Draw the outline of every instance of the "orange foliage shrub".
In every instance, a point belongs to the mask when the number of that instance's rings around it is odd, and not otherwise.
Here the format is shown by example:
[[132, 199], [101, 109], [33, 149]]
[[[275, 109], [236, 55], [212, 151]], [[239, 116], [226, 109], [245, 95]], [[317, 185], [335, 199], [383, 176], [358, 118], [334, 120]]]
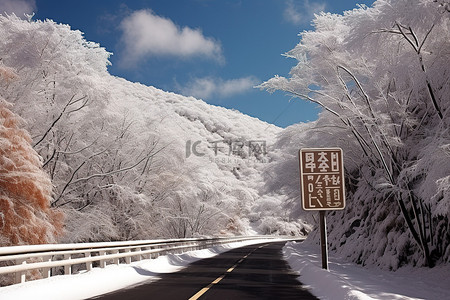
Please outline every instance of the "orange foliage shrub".
[[[57, 235], [62, 232], [62, 213], [50, 208], [50, 204], [52, 193], [52, 184], [49, 177], [42, 168], [42, 163], [40, 157], [31, 145], [31, 138], [26, 130], [22, 128], [23, 120], [9, 109], [10, 104], [0, 98], [0, 246], [27, 244], [55, 243]], [[9, 78], [5, 76], [0, 71], [0, 76], [8, 80]]]

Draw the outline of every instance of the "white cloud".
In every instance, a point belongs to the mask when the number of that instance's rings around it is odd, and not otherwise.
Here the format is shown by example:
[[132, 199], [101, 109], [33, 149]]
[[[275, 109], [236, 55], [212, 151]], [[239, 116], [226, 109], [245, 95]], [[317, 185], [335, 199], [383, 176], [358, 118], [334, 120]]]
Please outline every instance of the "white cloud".
[[303, 24], [312, 20], [315, 14], [325, 10], [326, 4], [324, 3], [314, 2], [310, 3], [309, 0], [293, 1], [295, 0], [286, 0], [286, 6], [284, 12], [284, 16], [285, 20], [296, 25]]
[[200, 29], [194, 29], [187, 27], [180, 28], [172, 20], [158, 16], [151, 10], [137, 10], [122, 20], [120, 26], [122, 33], [121, 41], [124, 47], [124, 56], [121, 63], [128, 64], [135, 64], [140, 60], [152, 56], [175, 56], [184, 58], [196, 56], [206, 57], [222, 63], [224, 60], [220, 43], [212, 38], [204, 36]]
[[183, 87], [179, 87], [180, 93], [187, 96], [193, 96], [197, 98], [203, 99], [220, 98], [227, 98], [239, 94], [243, 93], [251, 89], [260, 82], [254, 76], [249, 76], [236, 79], [224, 80], [220, 78], [208, 77], [200, 78], [196, 78]]
[[6, 13], [9, 14], [13, 13], [19, 17], [24, 17], [24, 14], [31, 14], [37, 10], [35, 9], [37, 9], [35, 0], [0, 0], [0, 14]]

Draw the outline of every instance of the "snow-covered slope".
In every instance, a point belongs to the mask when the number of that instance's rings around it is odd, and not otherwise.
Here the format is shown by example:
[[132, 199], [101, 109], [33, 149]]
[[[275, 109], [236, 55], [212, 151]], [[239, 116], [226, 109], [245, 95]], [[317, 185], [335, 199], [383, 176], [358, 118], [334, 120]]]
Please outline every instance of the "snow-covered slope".
[[196, 235], [231, 234], [257, 232], [263, 233], [298, 234], [304, 229], [300, 222], [293, 222], [282, 208], [283, 198], [275, 194], [269, 196], [264, 189], [263, 169], [270, 159], [271, 147], [281, 129], [236, 111], [210, 105], [200, 100], [167, 92], [110, 75], [107, 70], [109, 53], [98, 45], [84, 40], [81, 32], [71, 30], [69, 26], [47, 21], [23, 21], [13, 16], [7, 17], [0, 16], [0, 40], [1, 64], [17, 72], [16, 80], [2, 83], [0, 93], [27, 122], [27, 129], [33, 138], [34, 147], [42, 157], [44, 167], [51, 177], [54, 187], [53, 208], [64, 211], [66, 234], [60, 239], [68, 241], [83, 241], [164, 237], [184, 237]]
[[[298, 61], [288, 78], [276, 76], [262, 85], [265, 89], [286, 91], [297, 97], [311, 101], [324, 108], [315, 123], [293, 125], [282, 132], [276, 144], [278, 159], [272, 160], [271, 169], [286, 180], [269, 180], [273, 188], [295, 196], [299, 183], [290, 179], [295, 172], [294, 167], [298, 149], [304, 147], [341, 147], [344, 151], [346, 182], [347, 207], [343, 210], [328, 213], [330, 249], [346, 259], [365, 265], [372, 265], [391, 270], [407, 265], [433, 265], [450, 263], [450, 184], [450, 122], [449, 97], [450, 37], [448, 11], [448, 1], [375, 1], [372, 7], [363, 6], [340, 15], [327, 13], [318, 14], [314, 20], [314, 30], [302, 33], [300, 43], [287, 54]], [[313, 213], [305, 213], [297, 208], [300, 216], [315, 222]], [[318, 233], [316, 229], [307, 239], [318, 244]]]

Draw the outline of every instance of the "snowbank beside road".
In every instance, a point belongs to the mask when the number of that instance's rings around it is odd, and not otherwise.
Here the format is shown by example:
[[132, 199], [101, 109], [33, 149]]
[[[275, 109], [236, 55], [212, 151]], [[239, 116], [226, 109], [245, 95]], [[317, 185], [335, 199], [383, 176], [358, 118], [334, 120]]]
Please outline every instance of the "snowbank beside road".
[[363, 267], [352, 263], [345, 262], [337, 257], [329, 256], [329, 271], [323, 270], [321, 266], [321, 253], [319, 247], [293, 242], [288, 242], [283, 250], [285, 257], [292, 269], [300, 274], [298, 279], [316, 296], [321, 299], [344, 300], [397, 299], [450, 299], [450, 287], [449, 282], [450, 266], [441, 266], [430, 269], [426, 268], [415, 268], [409, 267], [401, 268], [394, 272], [384, 271], [372, 268]]

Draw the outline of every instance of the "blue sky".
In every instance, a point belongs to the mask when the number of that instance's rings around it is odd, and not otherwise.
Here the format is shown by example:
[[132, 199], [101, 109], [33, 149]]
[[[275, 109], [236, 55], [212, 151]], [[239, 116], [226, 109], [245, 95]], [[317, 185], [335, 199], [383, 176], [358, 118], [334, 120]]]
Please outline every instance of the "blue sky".
[[312, 29], [310, 25], [315, 12], [323, 11], [338, 13], [355, 8], [357, 3], [371, 5], [374, 1], [350, 0], [192, 0], [136, 0], [132, 1], [118, 0], [82, 0], [72, 1], [50, 0], [0, 0], [0, 10], [9, 12], [14, 11], [19, 15], [32, 11], [36, 13], [34, 19], [51, 19], [59, 23], [69, 24], [72, 28], [83, 31], [87, 40], [96, 42], [113, 53], [109, 70], [111, 74], [169, 91], [202, 99], [209, 103], [235, 109], [270, 123], [283, 127], [296, 123], [316, 120], [319, 109], [313, 104], [297, 99], [292, 99], [281, 91], [271, 94], [252, 87], [276, 75], [287, 76], [295, 61], [281, 55], [294, 48], [299, 41], [298, 33]]

